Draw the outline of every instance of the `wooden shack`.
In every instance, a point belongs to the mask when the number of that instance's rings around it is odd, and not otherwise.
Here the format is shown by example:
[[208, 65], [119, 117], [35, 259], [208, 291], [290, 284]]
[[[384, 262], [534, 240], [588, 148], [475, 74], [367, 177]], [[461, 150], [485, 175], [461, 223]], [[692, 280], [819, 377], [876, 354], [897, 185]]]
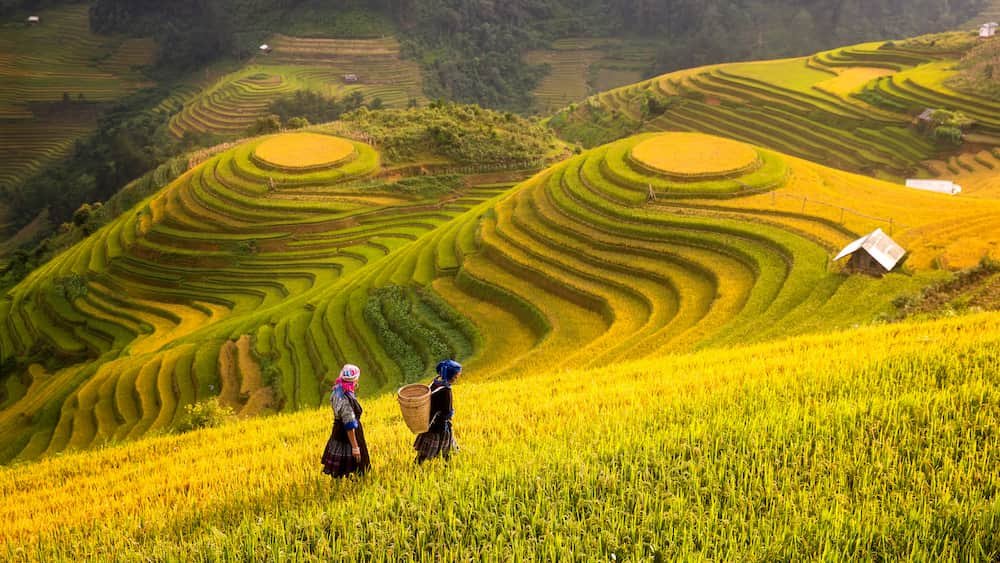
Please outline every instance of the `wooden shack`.
[[273, 50], [271, 46], [265, 43], [259, 46], [259, 52], [263, 54], [269, 54]]
[[905, 250], [880, 229], [877, 229], [871, 233], [852, 242], [843, 248], [834, 258], [835, 262], [845, 257], [851, 256], [846, 268], [847, 271], [860, 273], [880, 277], [894, 269], [906, 254]]
[[356, 83], [360, 80], [358, 75], [353, 73], [345, 74], [341, 77], [345, 83]]

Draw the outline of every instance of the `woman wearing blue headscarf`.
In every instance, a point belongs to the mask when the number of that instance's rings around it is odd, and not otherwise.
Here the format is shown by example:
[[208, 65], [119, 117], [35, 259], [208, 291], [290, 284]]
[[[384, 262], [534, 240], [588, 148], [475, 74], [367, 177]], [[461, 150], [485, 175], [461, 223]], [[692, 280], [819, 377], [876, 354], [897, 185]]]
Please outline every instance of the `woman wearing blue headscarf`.
[[437, 376], [430, 386], [431, 394], [431, 401], [430, 424], [427, 432], [418, 435], [414, 444], [414, 448], [417, 452], [416, 463], [420, 464], [426, 460], [440, 456], [447, 461], [450, 457], [452, 449], [458, 451], [458, 445], [454, 438], [452, 430], [452, 418], [454, 413], [451, 387], [461, 373], [462, 367], [459, 363], [449, 359], [440, 362], [436, 368]]

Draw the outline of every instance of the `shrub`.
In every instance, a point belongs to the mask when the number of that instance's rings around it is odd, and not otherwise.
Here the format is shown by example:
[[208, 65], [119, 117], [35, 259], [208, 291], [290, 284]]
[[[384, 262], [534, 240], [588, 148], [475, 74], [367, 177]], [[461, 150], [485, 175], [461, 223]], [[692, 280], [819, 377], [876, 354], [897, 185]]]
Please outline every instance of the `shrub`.
[[287, 128], [292, 129], [299, 129], [310, 125], [309, 121], [303, 117], [293, 117], [288, 120], [287, 124]]
[[176, 427], [176, 431], [181, 433], [199, 429], [216, 427], [221, 425], [234, 415], [233, 410], [229, 407], [222, 405], [217, 397], [213, 397], [207, 400], [184, 406], [185, 414]]
[[939, 126], [933, 129], [933, 135], [934, 139], [940, 142], [944, 142], [955, 145], [960, 145], [962, 142], [962, 133], [961, 128], [949, 126]]

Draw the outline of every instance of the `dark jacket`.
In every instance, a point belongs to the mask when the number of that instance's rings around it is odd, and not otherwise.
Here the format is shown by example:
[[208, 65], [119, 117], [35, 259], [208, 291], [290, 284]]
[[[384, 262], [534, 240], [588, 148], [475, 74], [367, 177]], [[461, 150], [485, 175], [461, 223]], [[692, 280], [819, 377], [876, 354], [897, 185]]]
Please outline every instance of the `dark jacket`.
[[427, 432], [440, 433], [450, 429], [452, 417], [454, 413], [452, 399], [452, 391], [450, 386], [443, 383], [436, 379], [430, 386], [431, 394], [431, 407], [430, 416], [431, 424]]

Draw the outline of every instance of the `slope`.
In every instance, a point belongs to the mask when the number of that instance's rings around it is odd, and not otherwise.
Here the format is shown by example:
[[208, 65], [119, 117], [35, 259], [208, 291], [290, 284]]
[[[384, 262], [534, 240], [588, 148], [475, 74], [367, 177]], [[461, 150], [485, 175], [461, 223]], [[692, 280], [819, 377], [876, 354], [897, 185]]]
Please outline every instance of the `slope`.
[[[596, 95], [557, 112], [548, 123], [565, 138], [591, 146], [641, 131], [695, 131], [719, 135], [756, 144], [833, 167], [892, 179], [939, 174], [929, 160], [966, 151], [976, 152], [1000, 144], [1000, 107], [992, 100], [956, 91], [945, 85], [961, 55], [977, 43], [972, 32], [955, 32], [900, 41], [860, 44], [793, 59], [715, 65], [676, 72]], [[917, 114], [928, 108], [961, 112], [974, 120], [962, 146], [936, 142], [929, 133], [912, 126]]]
[[996, 365], [1000, 358], [1000, 315], [987, 314], [932, 322], [873, 327], [752, 346], [603, 366], [593, 371], [540, 370], [521, 374], [516, 380], [468, 383], [456, 387], [457, 427], [463, 450], [450, 465], [413, 466], [410, 439], [391, 396], [366, 402], [365, 423], [375, 466], [366, 479], [330, 483], [319, 471], [319, 452], [329, 430], [329, 412], [317, 410], [244, 422], [180, 436], [167, 436], [0, 470], [1, 514], [0, 552], [11, 561], [113, 557], [120, 560], [291, 558], [310, 561], [341, 557], [388, 561], [433, 554], [445, 559], [820, 559], [824, 558], [990, 560], [1000, 552], [994, 531], [1000, 508], [994, 495], [1000, 414]]

